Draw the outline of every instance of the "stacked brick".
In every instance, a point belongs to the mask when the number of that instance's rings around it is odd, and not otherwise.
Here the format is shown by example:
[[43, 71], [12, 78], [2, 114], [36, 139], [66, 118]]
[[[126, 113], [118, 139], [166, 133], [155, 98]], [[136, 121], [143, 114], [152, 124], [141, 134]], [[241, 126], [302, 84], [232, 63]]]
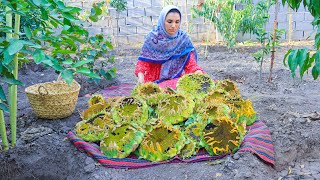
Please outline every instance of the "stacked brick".
[[[191, 8], [195, 6], [196, 0], [127, 0], [127, 9], [122, 12], [117, 12], [115, 8], [108, 7], [108, 14], [96, 23], [87, 24], [87, 28], [91, 34], [102, 33], [109, 37], [117, 44], [139, 44], [143, 43], [145, 36], [157, 25], [158, 17], [163, 6], [170, 3], [179, 7], [182, 12], [182, 29], [188, 32], [191, 38], [195, 42], [203, 42], [205, 41], [214, 42], [221, 39], [215, 29], [211, 22], [201, 17], [192, 17]], [[291, 40], [303, 40], [311, 35], [310, 39], [314, 39], [314, 32], [312, 36], [313, 28], [311, 24], [313, 18], [308, 11], [302, 7], [296, 12], [292, 11], [292, 27]], [[288, 40], [289, 36], [289, 14], [288, 7], [283, 7], [281, 4], [278, 16], [278, 27], [286, 30], [286, 32], [281, 39]], [[102, 1], [100, 0], [67, 0], [66, 2], [70, 5], [79, 7], [85, 10], [90, 8], [93, 3]], [[270, 31], [273, 29], [274, 13], [274, 6], [270, 10], [270, 19], [265, 28]], [[241, 41], [251, 39], [255, 39], [254, 35], [246, 34], [243, 36], [238, 35], [238, 40]]]

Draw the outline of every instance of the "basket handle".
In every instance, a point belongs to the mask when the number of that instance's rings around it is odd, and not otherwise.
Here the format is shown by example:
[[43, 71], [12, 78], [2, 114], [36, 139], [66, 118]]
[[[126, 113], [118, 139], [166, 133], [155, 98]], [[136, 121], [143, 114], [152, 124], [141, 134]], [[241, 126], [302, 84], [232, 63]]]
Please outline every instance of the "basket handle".
[[[40, 95], [48, 95], [49, 94], [47, 89], [42, 85], [41, 84], [38, 88], [38, 91]], [[46, 93], [41, 92], [40, 89], [41, 88], [43, 88], [44, 89]]]

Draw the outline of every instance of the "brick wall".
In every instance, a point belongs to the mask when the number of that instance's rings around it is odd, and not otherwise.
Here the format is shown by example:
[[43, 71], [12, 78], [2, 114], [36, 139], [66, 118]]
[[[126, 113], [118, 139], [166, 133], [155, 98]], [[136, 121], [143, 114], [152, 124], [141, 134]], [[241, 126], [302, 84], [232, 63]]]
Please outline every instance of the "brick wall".
[[[158, 17], [162, 8], [166, 3], [170, 2], [179, 7], [182, 12], [182, 23], [181, 28], [187, 31], [194, 42], [199, 42], [206, 41], [215, 42], [222, 39], [218, 32], [217, 34], [211, 22], [202, 18], [193, 18], [190, 9], [196, 1], [194, 0], [127, 0], [127, 10], [117, 13], [115, 8], [108, 7], [108, 15], [104, 17], [96, 23], [87, 24], [90, 34], [101, 33], [110, 36], [114, 44], [139, 44], [143, 43], [145, 35], [153, 28], [157, 25]], [[283, 7], [281, 4], [278, 16], [278, 27], [286, 30], [286, 33], [282, 36], [283, 40], [287, 40], [291, 37], [291, 40], [304, 40], [311, 35], [310, 39], [314, 39], [315, 33], [311, 34], [313, 30], [311, 23], [313, 19], [309, 12], [302, 7], [296, 12], [292, 11], [292, 30], [291, 35], [288, 30], [289, 24], [289, 11], [287, 6]], [[82, 8], [87, 9], [91, 7], [92, 3], [101, 1], [99, 0], [66, 0], [68, 4]], [[266, 26], [267, 30], [273, 30], [274, 12], [274, 7], [271, 7], [270, 11], [270, 19]], [[243, 36], [238, 35], [238, 41], [241, 41], [251, 39], [255, 39], [254, 35], [246, 34]], [[253, 0], [257, 2], [259, 0]]]

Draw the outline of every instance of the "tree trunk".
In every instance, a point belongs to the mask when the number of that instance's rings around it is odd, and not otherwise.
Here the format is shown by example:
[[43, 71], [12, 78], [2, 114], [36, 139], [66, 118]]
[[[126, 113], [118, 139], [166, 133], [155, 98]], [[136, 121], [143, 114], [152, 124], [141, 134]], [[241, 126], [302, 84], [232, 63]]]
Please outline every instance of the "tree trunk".
[[268, 82], [271, 83], [272, 81], [272, 74], [274, 62], [275, 56], [275, 49], [276, 37], [277, 23], [277, 19], [279, 8], [279, 4], [278, 0], [276, 0], [275, 7], [275, 18], [274, 22], [273, 37], [272, 48], [271, 53], [271, 57], [270, 72]]

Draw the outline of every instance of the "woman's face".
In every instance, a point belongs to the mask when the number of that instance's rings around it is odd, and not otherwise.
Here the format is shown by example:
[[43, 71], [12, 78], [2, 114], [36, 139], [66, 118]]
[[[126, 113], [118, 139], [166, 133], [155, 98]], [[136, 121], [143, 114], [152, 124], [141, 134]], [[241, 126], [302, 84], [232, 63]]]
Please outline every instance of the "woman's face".
[[168, 13], [165, 19], [165, 23], [164, 24], [166, 32], [170, 35], [172, 35], [177, 34], [175, 33], [179, 30], [180, 22], [180, 14], [176, 12], [172, 12]]

